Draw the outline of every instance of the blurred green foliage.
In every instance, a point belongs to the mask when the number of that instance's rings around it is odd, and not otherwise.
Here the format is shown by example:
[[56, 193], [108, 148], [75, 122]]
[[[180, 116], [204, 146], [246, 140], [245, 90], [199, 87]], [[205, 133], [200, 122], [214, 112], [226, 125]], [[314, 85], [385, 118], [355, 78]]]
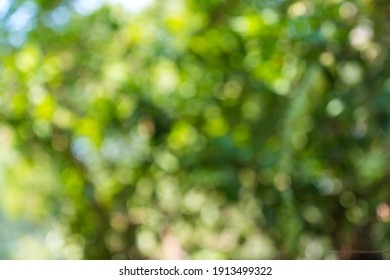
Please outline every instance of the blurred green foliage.
[[0, 13], [1, 54], [0, 77], [0, 219], [3, 226], [0, 230], [0, 258], [140, 259], [144, 258], [235, 259], [269, 259], [290, 258], [321, 259], [370, 257], [353, 253], [349, 250], [382, 250], [390, 248], [390, 192], [389, 137], [390, 115], [390, 74], [389, 61], [390, 7], [386, 1], [355, 0], [295, 1], [242, 0], [208, 1], [183, 0], [157, 1], [138, 13], [127, 12], [121, 5], [109, 5], [80, 15], [80, 1], [15, 1]]

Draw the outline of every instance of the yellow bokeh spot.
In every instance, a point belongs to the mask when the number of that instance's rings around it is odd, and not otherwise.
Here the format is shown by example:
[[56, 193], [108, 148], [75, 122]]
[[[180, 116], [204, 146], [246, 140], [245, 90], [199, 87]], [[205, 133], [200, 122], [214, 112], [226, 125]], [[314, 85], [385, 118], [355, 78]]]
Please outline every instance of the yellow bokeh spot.
[[101, 124], [95, 119], [86, 117], [88, 118], [79, 119], [78, 127], [76, 131], [78, 135], [89, 137], [96, 146], [100, 146], [102, 140], [101, 129]]
[[49, 121], [50, 120], [51, 120], [53, 116], [55, 111], [56, 103], [54, 99], [51, 95], [47, 94], [43, 99], [41, 103], [36, 106], [35, 110], [35, 114], [37, 118]]
[[173, 127], [173, 128], [168, 138], [168, 144], [174, 149], [181, 149], [187, 146], [189, 146], [195, 143], [197, 137], [197, 133], [194, 127], [192, 127], [189, 123], [182, 121], [178, 121]]
[[18, 69], [25, 73], [27, 73], [33, 71], [35, 67], [39, 64], [40, 56], [41, 58], [40, 53], [37, 47], [31, 44], [29, 44], [16, 56], [16, 60], [15, 62]]
[[219, 118], [215, 118], [208, 120], [207, 124], [206, 125], [206, 130], [207, 134], [212, 137], [217, 137], [225, 135], [228, 131], [229, 127], [226, 121], [221, 117]]

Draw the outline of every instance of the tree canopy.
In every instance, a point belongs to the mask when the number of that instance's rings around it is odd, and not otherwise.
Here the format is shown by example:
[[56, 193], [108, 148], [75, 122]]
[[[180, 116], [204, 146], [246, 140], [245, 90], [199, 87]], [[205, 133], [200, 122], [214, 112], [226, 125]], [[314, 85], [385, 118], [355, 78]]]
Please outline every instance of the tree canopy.
[[118, 4], [106, 4], [96, 10], [80, 7], [82, 1], [5, 1], [0, 13], [0, 89], [0, 221], [8, 226], [0, 228], [0, 258], [137, 259], [187, 258], [192, 259], [269, 259], [292, 258], [323, 259], [368, 257], [355, 254], [354, 250], [384, 250], [390, 247], [390, 190], [389, 139], [390, 117], [390, 65], [389, 61], [390, 7], [386, 1], [357, 0], [353, 1], [331, 0], [320, 1], [250, 0], [201, 1], [189, 0], [155, 1], [139, 13], [129, 12]]

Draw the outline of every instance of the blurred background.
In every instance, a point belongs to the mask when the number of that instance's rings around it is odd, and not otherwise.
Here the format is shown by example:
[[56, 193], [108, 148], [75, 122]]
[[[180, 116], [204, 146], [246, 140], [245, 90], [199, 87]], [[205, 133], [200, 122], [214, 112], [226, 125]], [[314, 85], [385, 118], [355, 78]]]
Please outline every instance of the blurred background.
[[390, 238], [390, 66], [389, 59], [390, 35], [390, 6], [387, 1], [289, 0], [178, 0], [164, 1], [0, 0], [0, 259], [330, 259], [389, 258]]

